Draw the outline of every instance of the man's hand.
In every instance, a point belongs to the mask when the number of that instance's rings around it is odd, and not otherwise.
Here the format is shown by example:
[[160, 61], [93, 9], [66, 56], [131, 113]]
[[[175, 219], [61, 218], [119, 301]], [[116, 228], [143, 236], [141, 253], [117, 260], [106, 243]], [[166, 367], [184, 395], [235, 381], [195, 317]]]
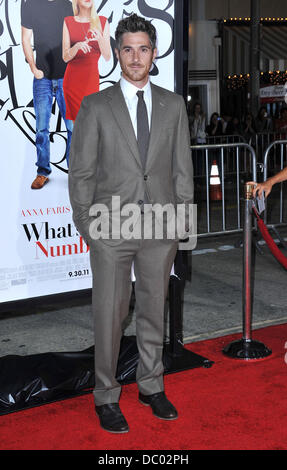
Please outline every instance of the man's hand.
[[35, 67], [32, 71], [35, 78], [37, 79], [41, 79], [45, 76], [44, 75], [43, 71]]
[[253, 192], [253, 196], [256, 197], [257, 192], [258, 194], [261, 199], [262, 193], [264, 190], [265, 192], [265, 197], [267, 197], [270, 193], [274, 184], [281, 183], [287, 180], [287, 166], [280, 171], [280, 172], [273, 176], [267, 179], [265, 182], [257, 184], [254, 182], [249, 182], [249, 184], [251, 184], [255, 185]]
[[22, 40], [22, 45], [24, 54], [27, 61], [30, 67], [30, 69], [36, 79], [41, 79], [45, 76], [44, 75], [43, 71], [38, 69], [35, 62], [34, 57], [34, 53], [31, 45], [32, 33], [33, 33], [32, 29], [28, 29], [22, 26], [21, 28]]
[[261, 200], [263, 191], [266, 198], [269, 195], [272, 189], [273, 184], [272, 183], [270, 180], [267, 180], [263, 183], [257, 183], [252, 181], [248, 182], [247, 183], [247, 184], [251, 184], [254, 186], [253, 193], [253, 197], [255, 198], [257, 194]]

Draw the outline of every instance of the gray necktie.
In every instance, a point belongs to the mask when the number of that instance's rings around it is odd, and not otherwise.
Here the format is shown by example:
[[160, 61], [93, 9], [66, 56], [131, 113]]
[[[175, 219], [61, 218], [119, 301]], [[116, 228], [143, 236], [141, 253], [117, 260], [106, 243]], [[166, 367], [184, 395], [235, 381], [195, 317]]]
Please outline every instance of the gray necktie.
[[144, 91], [138, 91], [137, 94], [138, 98], [137, 113], [137, 139], [139, 151], [143, 168], [144, 170], [145, 168], [149, 142], [149, 128], [147, 108], [145, 102], [143, 98]]

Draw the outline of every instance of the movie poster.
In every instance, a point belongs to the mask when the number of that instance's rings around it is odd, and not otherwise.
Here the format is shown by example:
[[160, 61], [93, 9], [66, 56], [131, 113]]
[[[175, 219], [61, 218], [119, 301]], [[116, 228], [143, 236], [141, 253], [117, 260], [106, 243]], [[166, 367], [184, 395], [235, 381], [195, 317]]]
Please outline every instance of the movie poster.
[[[120, 68], [114, 52], [115, 45], [114, 34], [118, 21], [134, 12], [152, 21], [158, 32], [158, 56], [151, 71], [151, 82], [174, 91], [174, 61], [173, 38], [174, 0], [94, 0], [95, 21], [101, 21], [102, 33], [105, 27], [105, 53], [98, 48], [96, 35], [91, 35], [85, 23], [75, 23], [71, 0], [0, 0], [0, 146], [1, 150], [0, 169], [1, 206], [0, 301], [6, 302], [91, 288], [92, 280], [89, 259], [89, 249], [73, 224], [68, 192], [68, 157], [69, 143], [72, 132], [74, 113], [86, 85], [86, 94], [103, 89], [117, 82], [120, 77]], [[68, 38], [72, 43], [85, 42], [91, 47], [84, 51], [85, 45], [78, 51], [70, 49], [71, 60], [82, 53], [82, 61], [78, 60], [78, 70], [69, 68], [69, 74], [65, 77], [67, 66], [62, 77], [62, 63], [63, 38]], [[30, 42], [33, 55], [39, 59], [40, 66], [33, 74], [25, 56], [23, 41]], [[31, 189], [32, 184], [39, 174], [49, 178], [40, 189]], [[63, 96], [59, 85], [61, 78], [65, 92]], [[63, 106], [70, 115], [63, 118]], [[36, 119], [41, 131], [36, 134]], [[67, 79], [72, 76], [74, 83]], [[23, 27], [26, 35], [23, 40]], [[26, 57], [29, 51], [26, 45]], [[54, 74], [56, 78], [47, 78]], [[66, 29], [63, 35], [64, 23]]]

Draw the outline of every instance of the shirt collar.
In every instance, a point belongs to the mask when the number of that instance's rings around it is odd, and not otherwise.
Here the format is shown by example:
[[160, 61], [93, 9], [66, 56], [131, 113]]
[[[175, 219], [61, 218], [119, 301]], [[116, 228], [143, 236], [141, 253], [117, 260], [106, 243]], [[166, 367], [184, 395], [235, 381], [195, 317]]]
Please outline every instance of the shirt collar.
[[126, 99], [132, 100], [136, 95], [137, 91], [141, 90], [145, 92], [145, 94], [150, 96], [151, 92], [151, 87], [150, 80], [148, 80], [147, 84], [142, 88], [141, 89], [137, 87], [128, 81], [123, 77], [121, 77], [120, 82], [121, 89]]

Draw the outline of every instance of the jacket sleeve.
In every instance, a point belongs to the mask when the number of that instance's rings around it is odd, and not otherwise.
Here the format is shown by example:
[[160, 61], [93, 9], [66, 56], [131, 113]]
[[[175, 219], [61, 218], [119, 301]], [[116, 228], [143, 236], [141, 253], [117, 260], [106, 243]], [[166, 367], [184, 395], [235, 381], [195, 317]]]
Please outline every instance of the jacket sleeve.
[[178, 119], [177, 129], [175, 135], [175, 140], [173, 148], [173, 173], [174, 189], [176, 197], [176, 201], [178, 204], [183, 203], [192, 204], [193, 202], [194, 189], [193, 178], [193, 167], [190, 148], [190, 137], [188, 119], [184, 101], [180, 96]]
[[[176, 199], [176, 204], [181, 206], [184, 210], [185, 218], [181, 225], [187, 231], [189, 231], [191, 221], [189, 219], [190, 209], [190, 205], [193, 204], [194, 198], [193, 166], [190, 147], [190, 136], [188, 119], [185, 104], [183, 99], [180, 95], [179, 100], [178, 120], [173, 149], [173, 177], [174, 191]], [[179, 217], [179, 211], [177, 211], [178, 215]]]
[[69, 192], [70, 200], [73, 212], [73, 219], [76, 227], [86, 242], [89, 243], [90, 239], [89, 231], [89, 227], [93, 217], [89, 216], [89, 210], [93, 203], [96, 186], [97, 160], [98, 154], [98, 132], [96, 114], [94, 110], [95, 108], [89, 97], [85, 97], [82, 102], [75, 124], [73, 131], [70, 150], [69, 165]]

